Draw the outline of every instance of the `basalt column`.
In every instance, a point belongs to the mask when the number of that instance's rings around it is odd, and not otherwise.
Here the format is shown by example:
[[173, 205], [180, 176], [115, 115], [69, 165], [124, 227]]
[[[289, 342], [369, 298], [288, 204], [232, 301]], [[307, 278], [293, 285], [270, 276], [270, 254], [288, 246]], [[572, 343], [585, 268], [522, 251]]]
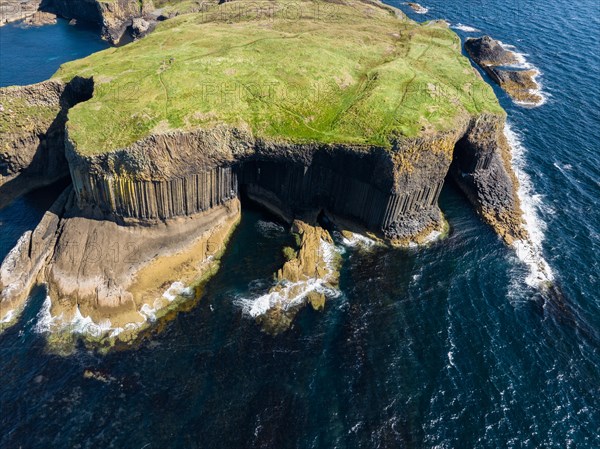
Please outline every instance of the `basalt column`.
[[[262, 204], [289, 221], [307, 211], [322, 209], [360, 224], [393, 240], [409, 239], [421, 233], [431, 230], [440, 224], [441, 220], [437, 202], [451, 159], [451, 149], [457, 139], [453, 136], [443, 136], [437, 140], [412, 142], [407, 146], [386, 150], [377, 148], [354, 150], [348, 148], [318, 149], [308, 162], [292, 162], [266, 158], [255, 158], [238, 165], [239, 181], [242, 190], [252, 199]], [[410, 166], [402, 163], [409, 155], [412, 161]]]
[[166, 180], [135, 180], [130, 177], [108, 174], [98, 176], [83, 172], [77, 169], [72, 170], [73, 183], [80, 208], [84, 208], [88, 205], [95, 205], [108, 214], [123, 218], [152, 219], [168, 219], [180, 216], [187, 216], [206, 211], [237, 197], [237, 178], [231, 167], [219, 167], [198, 173]]
[[457, 142], [451, 169], [451, 173], [453, 178], [486, 221], [492, 225], [498, 233], [509, 245], [516, 239], [526, 238], [525, 232], [521, 223], [521, 212], [517, 193], [518, 183], [510, 164], [510, 149], [503, 131], [504, 127], [504, 117], [493, 115], [488, 116], [484, 115], [473, 119], [464, 137]]

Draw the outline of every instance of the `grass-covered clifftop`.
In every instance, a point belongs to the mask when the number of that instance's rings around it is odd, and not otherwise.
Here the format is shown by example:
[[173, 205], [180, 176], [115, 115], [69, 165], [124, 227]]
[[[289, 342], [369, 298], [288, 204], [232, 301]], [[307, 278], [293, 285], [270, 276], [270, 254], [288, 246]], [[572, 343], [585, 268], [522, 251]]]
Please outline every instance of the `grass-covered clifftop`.
[[254, 136], [277, 140], [388, 146], [395, 136], [415, 137], [425, 132], [451, 130], [459, 119], [484, 112], [503, 113], [491, 89], [472, 68], [468, 60], [461, 55], [459, 38], [443, 23], [416, 24], [383, 4], [355, 1], [338, 4], [318, 2], [260, 2], [265, 7], [258, 10], [255, 3], [237, 1], [214, 6], [197, 13], [184, 14], [160, 24], [150, 36], [124, 47], [112, 48], [64, 65], [54, 77], [67, 80], [75, 76], [93, 77], [95, 85], [93, 98], [72, 108], [69, 113], [68, 132], [78, 151], [84, 154], [96, 154], [127, 146], [151, 134], [211, 127], [222, 123], [251, 130]]

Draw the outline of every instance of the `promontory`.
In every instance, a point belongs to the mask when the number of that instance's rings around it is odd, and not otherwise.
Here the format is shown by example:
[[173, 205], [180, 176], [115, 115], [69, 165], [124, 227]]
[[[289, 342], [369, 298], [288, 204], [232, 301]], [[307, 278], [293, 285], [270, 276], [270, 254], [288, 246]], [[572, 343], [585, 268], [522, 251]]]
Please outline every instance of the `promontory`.
[[[0, 88], [0, 191], [23, 178], [41, 185], [66, 177], [71, 183], [35, 229], [22, 237], [0, 269], [0, 321], [10, 311], [17, 318], [34, 283], [47, 285], [49, 321], [55, 328], [83, 320], [91, 324], [96, 339], [128, 339], [175, 304], [198, 296], [197, 286], [218, 268], [218, 260], [240, 216], [240, 199], [254, 201], [296, 228], [303, 235], [280, 276], [301, 280], [324, 273], [335, 282], [334, 267], [318, 261], [330, 239], [318, 226], [317, 217], [324, 214], [343, 231], [367, 233], [384, 243], [398, 245], [419, 244], [446, 226], [437, 201], [446, 178], [453, 177], [485, 221], [507, 242], [526, 238], [504, 129], [505, 115], [491, 88], [461, 53], [461, 41], [444, 22], [414, 23], [394, 8], [369, 0], [266, 2], [258, 12], [254, 2], [235, 1], [212, 5], [201, 12], [183, 13], [161, 22], [144, 39], [63, 65], [52, 79], [32, 86]], [[308, 298], [315, 308], [322, 308], [322, 297], [314, 294]]]

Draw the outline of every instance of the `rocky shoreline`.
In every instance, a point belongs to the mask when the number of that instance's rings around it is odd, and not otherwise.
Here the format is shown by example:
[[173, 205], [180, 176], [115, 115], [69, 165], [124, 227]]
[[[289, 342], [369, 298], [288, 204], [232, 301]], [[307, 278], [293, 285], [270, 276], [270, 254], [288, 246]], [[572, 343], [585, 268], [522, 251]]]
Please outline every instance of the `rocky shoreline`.
[[[330, 233], [318, 226], [316, 217], [328, 216], [341, 233], [364, 232], [387, 244], [405, 246], [425, 243], [448, 228], [438, 205], [439, 194], [448, 177], [453, 177], [481, 216], [508, 243], [527, 238], [517, 193], [518, 183], [510, 165], [510, 149], [504, 136], [505, 115], [496, 102], [490, 105], [462, 105], [459, 97], [448, 95], [452, 114], [441, 124], [419, 120], [413, 135], [390, 130], [383, 145], [313, 139], [295, 140], [286, 135], [268, 137], [237, 117], [234, 123], [219, 122], [190, 129], [156, 128], [129, 144], [112, 148], [85, 148], [81, 136], [87, 122], [78, 122], [77, 117], [108, 78], [82, 71], [81, 76], [58, 78], [31, 86], [0, 88], [0, 103], [4, 111], [0, 123], [0, 198], [18, 194], [18, 180], [35, 179], [42, 185], [67, 176], [72, 182], [32, 233], [25, 234], [0, 266], [0, 322], [11, 323], [19, 317], [32, 286], [39, 282], [47, 285], [45, 330], [55, 336], [81, 334], [101, 345], [132, 341], [156, 319], [189, 300], [200, 297], [196, 287], [212, 273], [240, 216], [240, 198], [249, 198], [279, 216], [299, 235], [299, 243], [277, 275], [278, 283], [267, 296], [270, 306], [260, 318], [266, 330], [276, 333], [286, 328], [299, 308], [308, 301], [318, 310], [324, 303], [324, 290], [336, 288], [337, 271]], [[458, 53], [460, 43], [454, 40], [459, 64], [457, 70], [465, 79], [465, 90], [477, 83], [489, 88]], [[432, 23], [415, 29], [426, 37], [447, 36], [448, 28]], [[426, 85], [428, 114], [443, 104], [434, 86]], [[371, 3], [373, 17], [383, 17], [396, 27], [397, 16]], [[409, 79], [398, 107], [402, 106], [414, 77]], [[159, 30], [134, 47], [153, 40]]]
[[527, 105], [538, 105], [543, 102], [543, 98], [540, 94], [540, 87], [536, 80], [540, 72], [535, 69], [526, 69], [518, 68], [520, 61], [515, 53], [503, 47], [501, 43], [488, 36], [484, 36], [480, 38], [468, 38], [464, 44], [466, 50], [472, 59], [504, 90], [517, 102]]

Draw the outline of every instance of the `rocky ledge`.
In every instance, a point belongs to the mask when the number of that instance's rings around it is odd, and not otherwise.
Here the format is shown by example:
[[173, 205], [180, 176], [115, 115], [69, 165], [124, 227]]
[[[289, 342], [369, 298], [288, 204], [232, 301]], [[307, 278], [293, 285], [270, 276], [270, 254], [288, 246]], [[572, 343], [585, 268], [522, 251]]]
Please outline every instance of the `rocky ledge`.
[[41, 2], [41, 0], [24, 0], [20, 1], [16, 0], [10, 1], [2, 1], [0, 4], [0, 26], [10, 23], [25, 19], [31, 19], [34, 15], [38, 14], [38, 10]]
[[[300, 235], [297, 247], [286, 251], [290, 258], [277, 275], [278, 282], [262, 301], [272, 306], [260, 321], [273, 333], [286, 327], [299, 307], [308, 301], [316, 308], [322, 307], [325, 293], [335, 289], [337, 270], [330, 234], [316, 225], [316, 217], [326, 215], [343, 231], [366, 232], [389, 244], [402, 245], [426, 242], [447, 227], [437, 201], [446, 178], [454, 178], [483, 217], [506, 242], [526, 239], [508, 145], [503, 133], [505, 116], [490, 88], [460, 53], [460, 40], [444, 23], [417, 24], [386, 6], [372, 2], [336, 6], [335, 19], [309, 15], [292, 23], [277, 12], [278, 2], [267, 25], [256, 16], [206, 22], [206, 15], [184, 14], [160, 24], [152, 34], [135, 44], [99, 53], [63, 66], [52, 80], [39, 85], [1, 90], [7, 115], [1, 137], [6, 173], [12, 175], [34, 169], [38, 153], [55, 155], [59, 174], [68, 169], [72, 183], [35, 230], [21, 239], [0, 268], [0, 321], [16, 320], [34, 282], [48, 285], [45, 328], [61, 336], [84, 332], [109, 345], [116, 340], [129, 341], [158, 316], [199, 297], [201, 282], [211, 273], [240, 214], [239, 197], [254, 200], [282, 218]], [[76, 86], [77, 96], [64, 94]]]
[[503, 47], [500, 42], [493, 39], [489, 36], [484, 36], [480, 38], [470, 38], [465, 41], [465, 49], [471, 57], [489, 76], [517, 102], [530, 105], [538, 105], [544, 100], [540, 93], [540, 87], [536, 80], [540, 72], [535, 69], [525, 69], [516, 67], [520, 64], [519, 59], [515, 53]]

